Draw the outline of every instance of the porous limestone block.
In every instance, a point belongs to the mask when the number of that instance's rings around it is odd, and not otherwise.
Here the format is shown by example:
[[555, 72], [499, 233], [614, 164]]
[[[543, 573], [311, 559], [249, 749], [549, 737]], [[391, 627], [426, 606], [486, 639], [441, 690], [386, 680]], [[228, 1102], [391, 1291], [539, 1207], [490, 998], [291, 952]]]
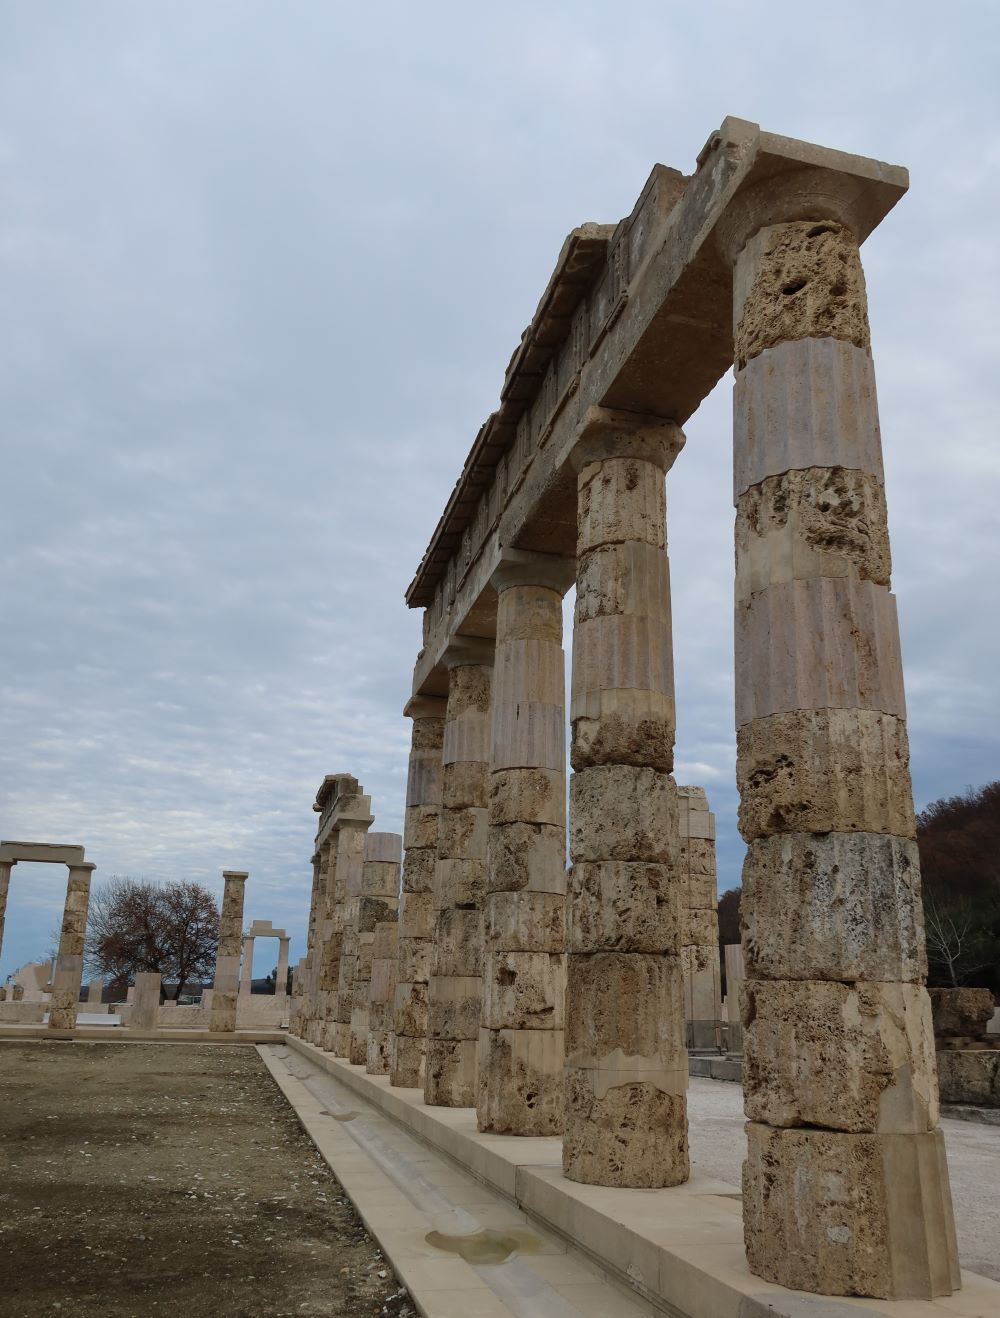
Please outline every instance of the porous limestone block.
[[477, 1116], [479, 1130], [530, 1136], [559, 1135], [563, 1126], [563, 1080], [564, 1044], [562, 1030], [481, 1029], [479, 1038]]
[[745, 980], [741, 988], [741, 1013], [744, 1035], [743, 1089], [746, 1116], [772, 1126], [814, 1126], [855, 1133], [927, 1132], [937, 1126], [939, 1110], [929, 998], [922, 985], [761, 980]]
[[489, 821], [490, 827], [523, 822], [564, 826], [565, 818], [565, 775], [563, 770], [521, 768], [492, 772], [490, 782]]
[[389, 898], [398, 896], [400, 881], [400, 861], [392, 862], [365, 862], [362, 872], [361, 894]]
[[[485, 760], [486, 754], [469, 754], [467, 748], [463, 746], [465, 753], [456, 754], [455, 740], [465, 743], [469, 735], [474, 736], [487, 726], [491, 700], [492, 670], [490, 664], [460, 664], [450, 667], [446, 717], [443, 743], [445, 763], [461, 760]], [[488, 743], [482, 748], [488, 751]]]
[[905, 720], [876, 710], [832, 708], [785, 712], [749, 722], [737, 730], [737, 785], [740, 793], [739, 828], [746, 841], [776, 833], [869, 832], [915, 837], [915, 828]]
[[426, 984], [418, 983], [400, 983], [396, 986], [394, 1005], [394, 1028], [397, 1035], [423, 1038], [427, 1031], [427, 1002], [428, 988]]
[[475, 1106], [478, 1092], [477, 1060], [478, 1055], [478, 1037], [456, 1039], [427, 1039], [424, 1090], [425, 1101], [428, 1105], [465, 1108]]
[[456, 976], [434, 977], [428, 987], [428, 1038], [455, 1039], [477, 1039], [480, 1024], [483, 981], [480, 976]]
[[457, 906], [480, 906], [486, 894], [486, 859], [461, 859], [439, 858], [435, 869], [434, 890], [434, 907], [439, 910]]
[[400, 905], [398, 914], [399, 936], [400, 940], [414, 938], [429, 939], [432, 935], [434, 924], [433, 894], [430, 890], [416, 892], [406, 892]]
[[763, 227], [750, 239], [739, 256], [734, 271], [734, 354], [738, 370], [760, 353], [787, 340], [834, 338], [866, 349], [871, 345], [865, 281], [856, 238], [846, 227], [831, 221], [796, 221]]
[[409, 759], [407, 785], [405, 802], [407, 813], [404, 817], [404, 828], [403, 843], [405, 848], [413, 844], [409, 839], [413, 834], [408, 835], [406, 829], [419, 823], [419, 814], [409, 815], [410, 810], [417, 811], [434, 808], [440, 803], [443, 777], [440, 747], [421, 751], [412, 751]]
[[466, 808], [462, 809], [442, 809], [438, 837], [438, 858], [464, 859], [478, 859], [485, 856], [488, 822], [486, 808]]
[[347, 1058], [349, 1056], [351, 1039], [351, 1029], [350, 1024], [341, 1021], [327, 1024], [323, 1045], [325, 1051], [331, 1052], [337, 1057]]
[[988, 988], [960, 987], [956, 988], [934, 988], [929, 991], [930, 995], [934, 1033], [938, 1036], [955, 1036], [975, 1038], [984, 1037], [995, 1007], [993, 996]]
[[516, 892], [502, 891], [490, 893], [485, 902], [485, 921], [486, 945], [494, 951], [513, 951], [561, 953], [566, 949], [566, 899], [563, 895], [524, 890]]
[[362, 936], [372, 934], [378, 924], [386, 921], [397, 908], [397, 900], [395, 896], [371, 896], [363, 895], [357, 899], [357, 916], [356, 929], [358, 934]]
[[926, 976], [926, 949], [917, 844], [908, 838], [865, 832], [794, 833], [758, 838], [750, 843], [743, 866], [742, 926], [747, 969], [754, 978], [921, 983]]
[[351, 1033], [349, 1046], [348, 1059], [352, 1065], [365, 1066], [367, 1062], [367, 1057], [369, 1026], [369, 1013], [367, 1005], [363, 1006], [355, 1006], [352, 1011], [351, 1023]]
[[609, 951], [677, 954], [680, 947], [681, 915], [676, 877], [670, 865], [637, 861], [578, 861], [569, 872], [570, 891], [566, 907], [568, 951], [575, 953]]
[[786, 581], [763, 590], [735, 608], [736, 696], [736, 728], [777, 713], [831, 708], [871, 710], [906, 718], [895, 597], [886, 587], [848, 576]]
[[662, 547], [635, 541], [605, 545], [587, 553], [578, 563], [574, 624], [602, 616], [628, 615], [659, 619], [669, 625], [671, 619], [669, 561]]
[[563, 1025], [565, 986], [565, 968], [563, 955], [540, 952], [495, 951], [491, 949], [486, 952], [484, 964], [482, 1025], [488, 1029], [541, 1030], [561, 1030]]
[[685, 875], [683, 866], [680, 867], [681, 879], [681, 904], [691, 910], [717, 911], [717, 883], [714, 875], [691, 874]]
[[488, 836], [487, 853], [488, 885], [492, 891], [516, 891], [525, 890], [564, 895], [567, 888], [565, 853], [565, 829], [559, 825], [524, 822], [491, 825]]
[[435, 947], [432, 964], [433, 977], [466, 976], [477, 976], [482, 974], [484, 950], [484, 936], [483, 913], [476, 909], [451, 908], [438, 911], [435, 920]]
[[564, 658], [561, 647], [547, 641], [524, 640], [505, 643], [498, 647], [496, 666], [496, 699], [492, 709], [490, 762], [493, 771], [526, 769], [561, 771], [564, 763], [565, 701]]
[[431, 973], [432, 953], [432, 941], [423, 937], [417, 938], [401, 936], [398, 943], [397, 974], [399, 982], [426, 983]]
[[683, 945], [708, 945], [717, 944], [718, 934], [718, 921], [716, 907], [692, 907], [684, 904], [681, 908], [681, 940]]
[[969, 1104], [984, 1107], [1000, 1108], [1000, 1050], [989, 1048], [971, 1048], [967, 1049], [942, 1049], [937, 1054], [940, 1100], [945, 1103]]
[[355, 984], [368, 983], [371, 978], [373, 962], [373, 934], [361, 934], [359, 938], [357, 962], [355, 968]]
[[395, 956], [398, 942], [398, 908], [392, 910], [383, 922], [376, 926], [373, 945], [373, 957], [377, 960], [383, 960]]
[[389, 1004], [383, 1003], [372, 1003], [369, 1010], [369, 1030], [367, 1046], [366, 1069], [367, 1074], [384, 1075], [389, 1074], [391, 1055], [391, 1037]]
[[448, 762], [444, 766], [442, 800], [442, 809], [486, 808], [488, 801], [489, 779], [489, 767], [485, 756], [483, 761]]
[[628, 765], [608, 765], [587, 768], [573, 773], [570, 785], [570, 845], [574, 862], [617, 860], [675, 863], [677, 855], [677, 818], [676, 789], [670, 774]]
[[584, 677], [574, 668], [574, 694], [571, 706], [572, 735], [571, 748], [571, 766], [578, 770], [597, 764], [633, 764], [670, 772], [673, 766], [676, 716], [673, 695], [646, 689], [611, 689], [600, 686], [587, 689], [583, 686]]
[[583, 467], [578, 476], [577, 559], [598, 547], [626, 542], [640, 542], [662, 550], [666, 543], [666, 499], [664, 471], [659, 465], [633, 457], [620, 457], [590, 463]]
[[546, 586], [516, 585], [501, 591], [498, 597], [496, 633], [498, 645], [498, 652], [495, 658], [493, 685], [493, 704], [497, 703], [498, 682], [496, 662], [499, 658], [500, 645], [524, 639], [553, 642], [561, 646], [562, 636], [562, 597], [558, 590]]
[[395, 958], [384, 958], [373, 958], [370, 985], [370, 999], [371, 1003], [393, 1001], [396, 982], [397, 966]]
[[678, 857], [680, 871], [687, 874], [709, 876], [714, 880], [716, 876], [716, 852], [714, 838], [694, 838], [684, 837], [683, 830], [679, 838]]
[[856, 1295], [887, 1299], [924, 1298], [950, 1294], [961, 1285], [943, 1138], [940, 1130], [917, 1134], [855, 1134], [825, 1130], [777, 1129], [750, 1121], [747, 1125], [748, 1155], [743, 1171], [744, 1238], [750, 1271], [781, 1286], [827, 1295]]
[[402, 888], [405, 893], [432, 893], [437, 856], [436, 846], [433, 847], [412, 848], [407, 851], [404, 858], [402, 873]]
[[563, 1173], [572, 1180], [596, 1185], [647, 1188], [657, 1188], [684, 1183], [690, 1175], [686, 1133], [686, 1096], [668, 1093], [649, 1083], [630, 1083], [610, 1088], [600, 1096], [594, 1092], [591, 1073], [567, 1067], [565, 1077], [565, 1123], [562, 1148]]
[[812, 467], [772, 475], [740, 496], [737, 503], [736, 530], [736, 600], [744, 602], [757, 592], [779, 583], [825, 576], [844, 577], [852, 574], [888, 587], [891, 564], [884, 485], [872, 474], [840, 467]]
[[423, 1089], [425, 1077], [425, 1039], [422, 1035], [413, 1037], [394, 1033], [391, 1038], [390, 1075], [390, 1082], [393, 1087], [402, 1087]]
[[408, 858], [406, 854], [412, 849], [437, 848], [440, 807], [439, 803], [429, 804], [410, 805], [406, 807], [404, 819], [404, 867]]
[[411, 742], [411, 756], [423, 752], [441, 751], [445, 728], [445, 718], [441, 717], [414, 717], [412, 721]]
[[607, 952], [567, 957], [567, 976], [565, 1042], [567, 1067], [591, 1074], [594, 1091], [600, 1096], [609, 1088], [628, 1083], [648, 1083], [666, 1093], [685, 1094], [687, 1089], [687, 1060], [684, 1042], [684, 985], [680, 957], [632, 953]]

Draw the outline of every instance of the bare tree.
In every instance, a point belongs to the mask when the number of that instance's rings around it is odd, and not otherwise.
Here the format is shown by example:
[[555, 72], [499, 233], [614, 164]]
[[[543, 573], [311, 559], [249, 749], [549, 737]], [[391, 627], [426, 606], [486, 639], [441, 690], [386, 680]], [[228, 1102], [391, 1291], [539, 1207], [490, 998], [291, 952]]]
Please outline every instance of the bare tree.
[[139, 973], [160, 973], [163, 983], [174, 983], [173, 998], [179, 998], [187, 984], [210, 978], [214, 971], [219, 929], [219, 912], [213, 895], [202, 885], [185, 880], [159, 884], [124, 876], [114, 876], [95, 890], [90, 901], [85, 954], [89, 970], [122, 988]]
[[932, 894], [925, 892], [924, 897], [925, 928], [929, 961], [947, 987], [959, 987], [989, 963], [989, 958], [984, 959], [983, 926], [981, 912], [967, 902], [945, 909]]

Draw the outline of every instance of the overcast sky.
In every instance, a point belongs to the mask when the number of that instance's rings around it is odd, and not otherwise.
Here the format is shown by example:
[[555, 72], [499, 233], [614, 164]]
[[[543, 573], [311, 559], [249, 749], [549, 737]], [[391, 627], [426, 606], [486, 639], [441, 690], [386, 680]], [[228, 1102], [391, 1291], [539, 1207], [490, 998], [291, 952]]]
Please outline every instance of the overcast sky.
[[[997, 537], [1000, 496], [1000, 260], [1000, 11], [995, 3], [715, 3], [336, 3], [332, 0], [0, 3], [0, 441], [2, 445], [0, 837], [83, 843], [100, 876], [194, 877], [220, 891], [223, 867], [248, 868], [247, 915], [287, 926], [301, 955], [311, 873], [312, 797], [325, 772], [352, 771], [372, 794], [378, 828], [400, 829], [410, 725], [401, 716], [421, 631], [402, 596], [569, 228], [628, 214], [655, 161], [691, 172], [702, 143], [729, 113], [771, 130], [909, 166], [912, 190], [865, 246], [918, 805], [999, 776]], [[720, 888], [738, 883], [741, 849], [735, 829], [732, 639], [731, 377], [725, 379], [693, 420], [669, 486], [678, 706], [678, 781], [704, 784], [719, 815]], [[63, 901], [65, 870], [21, 864], [14, 872], [0, 975], [46, 949]]]

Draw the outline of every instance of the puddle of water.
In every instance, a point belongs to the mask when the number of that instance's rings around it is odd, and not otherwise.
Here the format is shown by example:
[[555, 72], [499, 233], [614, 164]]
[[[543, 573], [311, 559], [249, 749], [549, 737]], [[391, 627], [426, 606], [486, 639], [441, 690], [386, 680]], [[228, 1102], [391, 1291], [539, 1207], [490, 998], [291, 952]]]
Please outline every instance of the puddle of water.
[[360, 1115], [357, 1111], [350, 1111], [342, 1113], [337, 1113], [326, 1110], [321, 1110], [319, 1115], [325, 1115], [342, 1122], [347, 1122], [352, 1120]]
[[542, 1241], [526, 1229], [513, 1228], [503, 1231], [490, 1228], [484, 1228], [474, 1233], [466, 1235], [453, 1235], [432, 1231], [425, 1236], [426, 1242], [436, 1248], [459, 1255], [463, 1260], [471, 1264], [497, 1264], [505, 1262], [516, 1253], [537, 1253], [542, 1246]]

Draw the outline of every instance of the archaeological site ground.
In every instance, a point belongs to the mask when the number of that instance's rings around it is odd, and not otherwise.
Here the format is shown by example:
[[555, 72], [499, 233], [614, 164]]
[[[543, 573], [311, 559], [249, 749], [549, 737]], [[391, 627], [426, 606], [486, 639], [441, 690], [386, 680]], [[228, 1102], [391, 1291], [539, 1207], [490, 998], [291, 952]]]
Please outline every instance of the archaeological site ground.
[[[0, 915], [18, 861], [47, 858], [70, 871], [65, 917], [51, 982], [21, 985], [0, 1004], [1, 1113], [8, 1168], [0, 1195], [3, 1313], [427, 1314], [428, 1318], [766, 1318], [1000, 1316], [1000, 1081], [1000, 1017], [987, 990], [927, 991], [927, 956], [875, 376], [861, 246], [908, 190], [906, 169], [763, 131], [731, 117], [704, 144], [691, 177], [655, 164], [625, 220], [571, 231], [406, 594], [424, 620], [406, 715], [412, 726], [403, 835], [377, 830], [373, 800], [345, 763], [319, 777], [307, 949], [284, 993], [289, 934], [261, 921], [244, 930], [245, 871], [226, 871], [215, 983], [197, 1005], [161, 1004], [159, 975], [138, 975], [130, 1000], [96, 1020], [80, 997], [91, 864], [80, 846], [0, 845]], [[735, 707], [740, 830], [745, 841], [741, 941], [719, 951], [714, 816], [704, 787], [677, 783], [667, 492], [690, 416], [728, 370], [734, 371], [732, 492], [735, 509]], [[277, 994], [252, 999], [253, 939], [278, 939]], [[562, 599], [575, 586], [570, 692], [565, 692]]]

